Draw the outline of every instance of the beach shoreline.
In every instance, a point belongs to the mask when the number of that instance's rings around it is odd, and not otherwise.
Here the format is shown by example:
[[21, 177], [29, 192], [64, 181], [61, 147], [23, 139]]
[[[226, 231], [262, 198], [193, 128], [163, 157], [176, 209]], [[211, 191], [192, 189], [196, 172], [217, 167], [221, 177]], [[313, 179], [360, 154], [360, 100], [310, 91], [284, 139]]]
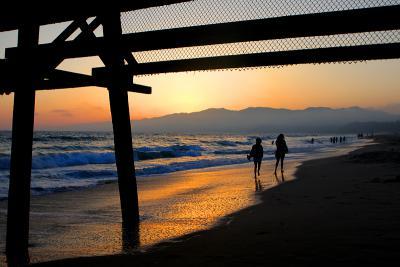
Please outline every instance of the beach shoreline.
[[[257, 203], [264, 201], [264, 194], [271, 190], [277, 190], [270, 188], [281, 183], [267, 186], [268, 190], [261, 192], [251, 193], [250, 199], [240, 207], [235, 207], [231, 208], [232, 214], [228, 211], [218, 216], [210, 223], [206, 226], [202, 225], [201, 227], [187, 230], [186, 234], [178, 234], [160, 240], [161, 242], [154, 242], [146, 246], [142, 245], [124, 253], [129, 254], [140, 254], [148, 250], [150, 254], [165, 246], [169, 247], [172, 244], [186, 242], [182, 240], [190, 239], [202, 232], [213, 231], [214, 228], [218, 230], [221, 225], [223, 227], [235, 220], [237, 216], [241, 217], [241, 210], [251, 209], [254, 205], [258, 206]], [[57, 209], [57, 202], [63, 202], [77, 198], [85, 203], [81, 204], [87, 208], [88, 202], [99, 199], [105, 199], [114, 201], [113, 206], [118, 208], [119, 204], [116, 196], [118, 195], [116, 183], [105, 184], [90, 188], [69, 192], [63, 192], [52, 194], [45, 196], [33, 196], [33, 203], [43, 200], [39, 206], [39, 210], [43, 211], [43, 204], [46, 208], [44, 214], [51, 212], [47, 206]], [[181, 171], [172, 176], [172, 178], [186, 177], [191, 174], [202, 173], [208, 176], [217, 173], [226, 176], [251, 176], [252, 168], [249, 164], [241, 164], [237, 165], [233, 165], [214, 167], [197, 170]], [[98, 256], [100, 257], [110, 254], [119, 254], [121, 250], [110, 250], [109, 253], [96, 253], [96, 251], [90, 250], [86, 252], [80, 252], [74, 255], [75, 251], [67, 251], [67, 257], [58, 256], [54, 258], [53, 256], [47, 257], [44, 255], [33, 257], [33, 262], [41, 262], [46, 260], [46, 258], [55, 259], [65, 258], [78, 258], [84, 255], [94, 259]], [[120, 236], [120, 221], [119, 208], [111, 214], [109, 209], [107, 216], [111, 216], [114, 221], [110, 225], [110, 221], [106, 217], [106, 221], [102, 227], [110, 227], [112, 235]], [[143, 183], [152, 186], [166, 180], [160, 180], [160, 177], [166, 177], [171, 178], [170, 174], [166, 175], [159, 175], [139, 178], [139, 184]], [[293, 161], [288, 163], [288, 167], [289, 173], [285, 173], [291, 181], [296, 176], [302, 178], [297, 167], [299, 162]], [[343, 151], [337, 151], [334, 153], [322, 153], [315, 157], [331, 157], [337, 154], [343, 154]], [[38, 243], [32, 243], [30, 250], [35, 250]], [[263, 172], [272, 173], [272, 169], [264, 169]], [[115, 240], [107, 240], [107, 238], [101, 237], [106, 241], [115, 242]], [[355, 148], [348, 147], [344, 150], [354, 150]], [[80, 238], [78, 233], [75, 238]], [[102, 205], [99, 209], [105, 209]], [[307, 164], [308, 160], [301, 165]], [[264, 186], [267, 182], [263, 180]], [[58, 237], [61, 239], [66, 235]], [[46, 251], [50, 255], [51, 251]], [[69, 261], [67, 259], [60, 262]], [[60, 208], [65, 209], [64, 205]], [[100, 215], [99, 220], [103, 219]], [[271, 166], [273, 164], [266, 162]], [[35, 210], [35, 204], [32, 209]], [[72, 223], [68, 221], [66, 224]], [[38, 237], [34, 235], [34, 239]], [[296, 170], [296, 175], [293, 174]], [[99, 234], [100, 231], [94, 234]], [[56, 226], [62, 228], [60, 225]], [[113, 195], [112, 199], [110, 195]], [[102, 246], [100, 249], [104, 249]], [[55, 250], [58, 248], [52, 248]]]
[[161, 243], [144, 252], [104, 256], [74, 258], [37, 264], [33, 266], [129, 266], [133, 264], [141, 266], [193, 266], [250, 265], [254, 266], [273, 265], [284, 266], [322, 264], [326, 266], [363, 264], [365, 266], [374, 266], [378, 265], [393, 266], [399, 258], [396, 247], [400, 244], [400, 198], [398, 193], [400, 189], [399, 170], [400, 139], [396, 137], [376, 138], [377, 144], [372, 144], [343, 156], [307, 161], [298, 168], [296, 175], [299, 178], [260, 193], [262, 202], [229, 215], [223, 223], [210, 229], [190, 234], [172, 242]]

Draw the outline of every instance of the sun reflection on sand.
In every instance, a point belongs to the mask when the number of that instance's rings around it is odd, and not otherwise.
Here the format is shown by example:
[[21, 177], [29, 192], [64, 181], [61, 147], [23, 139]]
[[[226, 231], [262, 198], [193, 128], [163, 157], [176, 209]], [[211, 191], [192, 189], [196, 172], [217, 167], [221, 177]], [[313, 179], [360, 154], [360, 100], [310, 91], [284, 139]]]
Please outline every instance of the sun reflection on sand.
[[[138, 182], [139, 194], [141, 223], [136, 232], [124, 233], [121, 228], [121, 220], [119, 204], [119, 198], [116, 184], [109, 184], [81, 191], [68, 192], [32, 198], [30, 250], [32, 262], [73, 257], [101, 255], [124, 253], [134, 253], [138, 250], [145, 250], [158, 242], [177, 242], [176, 238], [184, 236], [194, 232], [204, 230], [220, 222], [223, 217], [258, 202], [257, 195], [260, 191], [278, 185], [273, 174], [271, 162], [266, 162], [263, 166], [255, 188], [255, 181], [252, 175], [252, 166], [246, 165], [212, 168], [204, 170], [178, 172], [173, 174], [139, 178]], [[288, 163], [289, 172], [285, 173], [290, 181], [296, 162]], [[5, 208], [3, 201], [0, 205], [1, 209]]]

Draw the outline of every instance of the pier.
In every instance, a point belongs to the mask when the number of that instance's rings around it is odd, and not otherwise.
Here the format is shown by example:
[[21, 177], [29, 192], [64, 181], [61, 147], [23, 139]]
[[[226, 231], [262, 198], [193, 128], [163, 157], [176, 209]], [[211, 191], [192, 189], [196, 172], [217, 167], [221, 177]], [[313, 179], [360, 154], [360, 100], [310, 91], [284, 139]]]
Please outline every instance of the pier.
[[[320, 11], [306, 10], [288, 14], [274, 13], [272, 9], [264, 9], [258, 15], [248, 16], [243, 7], [227, 4], [222, 17], [207, 20], [207, 14], [203, 14], [205, 21], [193, 21], [189, 19], [193, 13], [220, 7], [224, 1], [210, 0], [139, 0], [135, 1], [118, 1], [85, 7], [70, 3], [64, 8], [39, 3], [26, 14], [16, 5], [4, 10], [5, 14], [0, 17], [0, 31], [18, 30], [18, 46], [6, 49], [5, 59], [0, 60], [0, 94], [14, 94], [10, 175], [7, 222], [7, 242], [6, 253], [9, 266], [26, 266], [29, 262], [28, 244], [33, 131], [34, 127], [35, 91], [95, 86], [108, 89], [114, 136], [114, 142], [123, 228], [128, 234], [135, 231], [139, 222], [139, 210], [133, 152], [128, 96], [128, 92], [151, 94], [152, 87], [133, 83], [133, 77], [140, 75], [152, 75], [164, 73], [234, 69], [260, 68], [301, 64], [314, 64], [379, 60], [400, 58], [400, 3], [395, 1], [377, 1], [376, 6], [363, 6], [321, 7]], [[77, 73], [56, 69], [65, 59], [90, 57], [99, 56], [105, 67], [93, 68], [91, 75]], [[39, 44], [40, 26], [69, 21], [68, 25], [51, 43]], [[170, 10], [179, 10], [187, 20], [174, 22]], [[136, 26], [150, 21], [139, 21], [140, 18], [153, 21], [156, 28]], [[97, 37], [93, 31], [102, 26], [102, 36]], [[69, 40], [76, 30], [81, 31], [73, 40]], [[153, 12], [159, 16], [147, 16]], [[277, 6], [278, 11], [286, 8]], [[235, 18], [230, 14], [239, 14]]]

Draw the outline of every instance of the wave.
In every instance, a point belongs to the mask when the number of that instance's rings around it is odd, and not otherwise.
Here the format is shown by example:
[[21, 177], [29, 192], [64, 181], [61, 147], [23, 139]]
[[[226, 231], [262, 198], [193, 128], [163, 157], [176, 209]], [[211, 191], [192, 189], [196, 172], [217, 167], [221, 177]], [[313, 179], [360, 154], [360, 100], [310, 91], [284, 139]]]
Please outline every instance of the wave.
[[48, 135], [33, 136], [33, 141], [36, 142], [57, 141], [100, 141], [109, 139], [111, 137], [106, 136], [86, 135], [52, 135]]
[[68, 145], [64, 146], [60, 145], [56, 145], [52, 146], [35, 146], [34, 149], [43, 150], [50, 150], [69, 151], [89, 150], [114, 150], [114, 146], [110, 145], [108, 146], [104, 146], [84, 145]]
[[113, 152], [93, 153], [95, 152], [73, 152], [69, 153], [51, 153], [42, 155], [34, 156], [32, 162], [32, 169], [43, 169], [59, 167], [73, 166], [93, 164], [108, 164], [115, 163], [115, 157]]
[[162, 158], [171, 158], [186, 157], [184, 156], [191, 157], [197, 157], [202, 155], [201, 152], [205, 150], [201, 146], [195, 145], [171, 145], [173, 146], [159, 147], [140, 147], [134, 152], [135, 160], [148, 160]]
[[[95, 164], [111, 164], [115, 163], [115, 157], [114, 152], [97, 152], [84, 151], [80, 152], [51, 153], [35, 155], [32, 161], [32, 169], [47, 169], [51, 168], [75, 166]], [[136, 161], [140, 161], [160, 159], [186, 157], [201, 157], [204, 150], [201, 146], [195, 145], [172, 145], [174, 146], [158, 147], [141, 147], [134, 151], [134, 158]], [[322, 146], [318, 144], [311, 144], [303, 147], [289, 147], [289, 153], [306, 153], [321, 148]], [[244, 155], [250, 152], [248, 150], [222, 149], [222, 150], [208, 151], [215, 155]], [[0, 170], [5, 170], [9, 169], [10, 161], [10, 156], [0, 156]], [[264, 149], [264, 153], [267, 154], [273, 153], [274, 149], [267, 147]]]
[[146, 147], [147, 146], [137, 148], [136, 150], [141, 152], [158, 151], [204, 151], [204, 148], [198, 145], [172, 145], [170, 146], [164, 146]]
[[[51, 168], [75, 166], [95, 164], [111, 164], [115, 163], [115, 156], [114, 152], [70, 152], [66, 153], [50, 153], [37, 155], [33, 156], [32, 163], [32, 169], [47, 169]], [[192, 157], [202, 156], [200, 151], [204, 150], [200, 146], [178, 145], [173, 145], [175, 146], [153, 148], [143, 147], [134, 152], [134, 159], [138, 161], [145, 160], [151, 160], [165, 158]], [[10, 156], [2, 156], [0, 159], [0, 170], [4, 170], [9, 169], [10, 163]]]
[[[32, 169], [47, 169], [51, 168], [75, 166], [95, 164], [111, 164], [115, 163], [115, 156], [113, 151], [103, 152], [80, 151], [78, 152], [51, 153], [36, 155], [35, 154], [32, 160]], [[173, 146], [157, 147], [141, 147], [134, 151], [134, 158], [136, 161], [140, 161], [160, 159], [186, 157], [201, 157], [203, 151], [216, 155], [244, 155], [250, 152], [249, 150], [237, 149], [225, 149], [210, 151], [206, 151], [203, 147], [196, 145], [171, 145]], [[316, 143], [303, 146], [304, 147], [289, 147], [289, 154], [310, 152], [323, 147], [330, 147], [328, 146]], [[0, 155], [0, 170], [5, 170], [9, 169], [10, 163], [10, 156]], [[264, 149], [264, 155], [273, 154], [274, 148], [266, 147]]]
[[165, 165], [160, 165], [142, 168], [136, 170], [136, 174], [140, 176], [144, 176], [158, 174], [163, 174], [180, 171], [205, 168], [209, 167], [213, 167], [238, 164], [249, 162], [244, 158], [227, 159], [229, 158], [219, 158], [217, 159], [203, 159], [194, 161], [176, 162]]
[[1, 135], [1, 132], [0, 135], [0, 143], [5, 142], [10, 142], [12, 139], [11, 135], [9, 136]]
[[10, 163], [10, 158], [7, 154], [7, 157], [5, 154], [4, 156], [0, 156], [0, 170], [4, 170], [9, 169]]
[[223, 140], [213, 141], [203, 140], [202, 143], [211, 144], [222, 146], [232, 146], [234, 147], [240, 145], [250, 145], [253, 143], [249, 141], [235, 141]]
[[251, 151], [249, 150], [218, 150], [213, 152], [215, 153], [213, 154], [220, 155], [237, 155], [244, 154], [244, 155], [249, 153]]
[[[83, 188], [87, 188], [87, 186], [68, 186], [50, 187], [44, 187], [36, 186], [38, 187], [33, 187], [32, 186], [31, 191], [33, 195], [39, 195], [49, 193], [54, 193], [70, 191], [77, 190]], [[93, 186], [95, 185], [97, 184], [93, 184]]]
[[136, 151], [138, 152], [134, 152], [134, 156], [135, 160], [148, 160], [164, 158], [175, 158], [188, 156], [189, 157], [197, 157], [202, 155], [200, 152], [194, 151], [181, 152], [177, 151], [154, 151], [144, 152]]
[[117, 173], [115, 170], [75, 170], [73, 171], [68, 171], [63, 173], [64, 176], [68, 178], [79, 179], [95, 178], [104, 177], [116, 177]]
[[263, 140], [272, 140], [270, 139], [274, 140], [276, 139], [278, 135], [274, 136], [267, 135], [265, 136], [247, 136], [247, 139], [253, 141], [254, 143], [257, 137], [258, 139], [258, 137], [262, 139]]

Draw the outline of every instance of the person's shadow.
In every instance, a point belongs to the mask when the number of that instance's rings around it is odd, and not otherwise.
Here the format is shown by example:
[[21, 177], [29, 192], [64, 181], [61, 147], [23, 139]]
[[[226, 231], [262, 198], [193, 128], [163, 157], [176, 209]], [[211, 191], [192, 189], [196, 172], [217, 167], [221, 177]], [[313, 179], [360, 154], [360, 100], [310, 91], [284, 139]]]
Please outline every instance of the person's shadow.
[[284, 183], [285, 181], [284, 173], [282, 171], [281, 173], [281, 179], [279, 179], [277, 173], [274, 173], [275, 178], [278, 185], [279, 184]]
[[255, 191], [258, 192], [262, 191], [263, 187], [262, 188], [261, 180], [256, 178], [254, 179], [255, 183]]

